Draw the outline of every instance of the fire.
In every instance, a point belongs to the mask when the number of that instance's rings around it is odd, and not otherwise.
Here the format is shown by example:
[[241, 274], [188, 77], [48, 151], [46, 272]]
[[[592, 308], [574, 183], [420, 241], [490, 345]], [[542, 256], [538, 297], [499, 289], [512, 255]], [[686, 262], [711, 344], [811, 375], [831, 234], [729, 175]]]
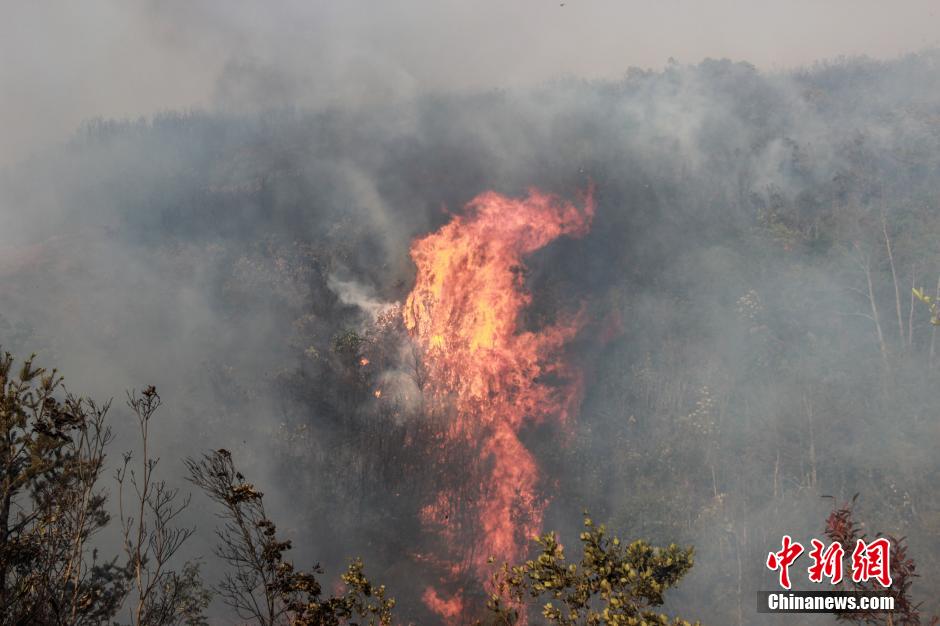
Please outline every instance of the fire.
[[[454, 416], [447, 436], [450, 441], [476, 442], [483, 474], [479, 492], [487, 494], [471, 503], [476, 536], [457, 538], [450, 513], [454, 508], [454, 494], [445, 490], [421, 512], [425, 523], [438, 525], [447, 538], [473, 542], [465, 558], [477, 580], [486, 580], [490, 571], [487, 558], [512, 561], [524, 556], [526, 544], [539, 532], [547, 499], [540, 494], [537, 462], [518, 436], [524, 425], [554, 419], [564, 424], [575, 408], [581, 391], [577, 375], [562, 359], [562, 349], [582, 325], [576, 316], [535, 332], [521, 327], [520, 315], [532, 300], [524, 288], [524, 259], [560, 236], [580, 236], [588, 231], [593, 214], [593, 201], [589, 191], [583, 209], [533, 188], [525, 198], [510, 198], [494, 192], [482, 193], [467, 205], [465, 213], [431, 234], [412, 243], [411, 255], [417, 266], [416, 283], [403, 309], [406, 328], [423, 349], [429, 380], [424, 393], [453, 408]], [[459, 594], [447, 599], [430, 587], [425, 594], [425, 604], [448, 621], [456, 619], [462, 601]], [[461, 565], [451, 562], [450, 571], [456, 575]], [[544, 382], [547, 374], [555, 383]]]
[[442, 617], [450, 621], [457, 620], [461, 615], [463, 611], [463, 603], [460, 597], [454, 597], [448, 600], [440, 597], [436, 590], [429, 588], [424, 593], [422, 599], [429, 608]]

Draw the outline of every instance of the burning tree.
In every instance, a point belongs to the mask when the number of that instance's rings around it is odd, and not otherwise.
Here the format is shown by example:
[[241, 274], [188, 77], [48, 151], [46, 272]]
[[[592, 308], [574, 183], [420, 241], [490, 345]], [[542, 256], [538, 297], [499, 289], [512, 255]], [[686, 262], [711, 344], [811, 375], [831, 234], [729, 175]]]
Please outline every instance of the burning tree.
[[[488, 191], [469, 203], [467, 211], [436, 232], [414, 242], [411, 254], [418, 268], [415, 286], [404, 305], [405, 326], [422, 350], [427, 376], [425, 388], [431, 410], [447, 412], [452, 416], [439, 448], [444, 452], [456, 445], [476, 450], [475, 461], [461, 467], [462, 484], [445, 486], [421, 513], [426, 524], [437, 529], [450, 548], [470, 545], [447, 565], [451, 575], [469, 573], [484, 582], [487, 576], [487, 558], [493, 555], [512, 560], [522, 558], [527, 539], [539, 533], [547, 499], [539, 493], [539, 472], [536, 460], [518, 436], [523, 427], [553, 419], [563, 424], [576, 408], [580, 395], [579, 375], [562, 359], [562, 348], [581, 328], [577, 315], [537, 330], [523, 329], [519, 318], [532, 299], [524, 289], [525, 257], [563, 235], [582, 235], [589, 229], [594, 204], [589, 193], [583, 209], [533, 189], [525, 199], [513, 199]], [[463, 612], [462, 589], [448, 599], [429, 587], [424, 600], [437, 613], [452, 620]]]

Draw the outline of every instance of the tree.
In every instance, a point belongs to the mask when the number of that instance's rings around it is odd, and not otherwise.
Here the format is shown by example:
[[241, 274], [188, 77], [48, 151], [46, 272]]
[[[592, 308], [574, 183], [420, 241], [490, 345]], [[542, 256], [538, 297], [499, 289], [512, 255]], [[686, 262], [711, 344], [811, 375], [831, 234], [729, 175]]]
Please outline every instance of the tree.
[[[174, 521], [189, 505], [189, 496], [179, 501], [179, 491], [154, 475], [160, 459], [151, 456], [149, 430], [151, 419], [161, 404], [161, 399], [154, 386], [149, 386], [140, 394], [128, 394], [128, 404], [137, 419], [141, 444], [141, 461], [135, 469], [132, 452], [125, 453], [122, 467], [116, 471], [115, 478], [118, 484], [118, 505], [124, 552], [128, 559], [127, 567], [135, 598], [129, 608], [132, 624], [136, 626], [159, 626], [182, 623], [188, 626], [206, 624], [202, 611], [209, 606], [210, 595], [202, 584], [197, 563], [188, 561], [180, 572], [170, 569], [170, 561], [193, 533], [195, 529], [174, 526]], [[128, 485], [136, 497], [128, 502], [124, 491]]]
[[567, 563], [562, 546], [555, 535], [550, 533], [536, 539], [540, 549], [536, 558], [515, 566], [504, 564], [493, 577], [493, 591], [487, 605], [495, 624], [517, 624], [530, 602], [543, 602], [541, 613], [548, 622], [560, 626], [666, 624], [690, 626], [690, 622], [677, 618], [671, 622], [667, 616], [652, 610], [663, 604], [665, 591], [676, 584], [690, 569], [693, 563], [693, 548], [683, 549], [675, 545], [660, 549], [640, 540], [625, 545], [616, 537], [609, 537], [604, 525], [596, 526], [587, 516], [584, 521], [585, 531], [580, 534], [582, 557], [578, 563]]
[[59, 373], [34, 366], [32, 356], [15, 372], [13, 356], [5, 352], [0, 359], [0, 538], [0, 612], [3, 624], [108, 624], [126, 595], [127, 572], [114, 561], [99, 563], [88, 540], [108, 523], [109, 517], [104, 508], [106, 497], [96, 485], [104, 466], [104, 450], [112, 435], [104, 421], [109, 407], [65, 393]]
[[221, 449], [204, 455], [200, 460], [190, 459], [186, 461], [191, 481], [223, 508], [219, 515], [225, 522], [216, 532], [218, 539], [217, 554], [231, 569], [224, 577], [217, 590], [225, 602], [243, 619], [248, 619], [265, 626], [289, 623], [293, 626], [331, 626], [350, 623], [352, 617], [365, 618], [370, 625], [390, 625], [395, 601], [386, 596], [385, 586], [374, 586], [364, 574], [362, 561], [356, 558], [342, 577], [347, 589], [343, 595], [323, 598], [321, 585], [315, 576], [323, 572], [318, 564], [309, 572], [299, 571], [283, 556], [291, 547], [291, 541], [277, 538], [277, 529], [265, 511], [262, 494], [235, 468], [230, 452]]
[[[913, 600], [911, 586], [917, 575], [914, 559], [908, 556], [905, 538], [899, 537], [887, 536], [890, 542], [890, 571], [892, 583], [886, 594], [894, 598], [895, 611], [890, 613], [865, 611], [849, 612], [838, 614], [837, 620], [868, 626], [922, 626], [920, 604]], [[850, 503], [834, 507], [826, 521], [825, 533], [828, 538], [842, 546], [844, 558], [849, 558], [859, 539], [866, 540], [867, 536], [861, 529], [861, 525], [855, 521], [854, 506], [859, 494], [856, 494]], [[850, 577], [846, 577], [842, 584], [845, 589], [857, 592], [867, 592], [882, 591], [874, 582], [854, 582]], [[930, 626], [936, 626], [940, 621], [940, 617], [934, 616], [926, 623]]]

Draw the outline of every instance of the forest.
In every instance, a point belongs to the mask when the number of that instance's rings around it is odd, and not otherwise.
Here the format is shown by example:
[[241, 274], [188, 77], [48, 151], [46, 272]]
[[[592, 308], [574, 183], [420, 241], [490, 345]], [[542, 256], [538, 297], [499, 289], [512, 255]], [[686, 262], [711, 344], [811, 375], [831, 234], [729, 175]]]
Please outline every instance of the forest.
[[[358, 108], [166, 111], [143, 119], [90, 119], [67, 141], [0, 170], [0, 483], [0, 611], [3, 624], [669, 624], [933, 624], [940, 611], [940, 476], [938, 416], [940, 257], [940, 53], [928, 51], [887, 61], [853, 57], [775, 73], [724, 59], [627, 72], [621, 80], [559, 80], [532, 87], [423, 95], [407, 102]], [[757, 615], [756, 593], [778, 585], [765, 560], [784, 535], [852, 543], [862, 535], [891, 537], [898, 613], [887, 615]], [[468, 245], [459, 266], [432, 266], [444, 245]], [[485, 320], [461, 341], [460, 322]]]

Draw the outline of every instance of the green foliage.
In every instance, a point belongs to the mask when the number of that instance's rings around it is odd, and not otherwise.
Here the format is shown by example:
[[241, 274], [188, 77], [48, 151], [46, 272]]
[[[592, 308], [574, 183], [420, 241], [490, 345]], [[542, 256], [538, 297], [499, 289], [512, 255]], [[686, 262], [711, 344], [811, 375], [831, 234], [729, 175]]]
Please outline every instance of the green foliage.
[[[361, 618], [371, 626], [387, 625], [392, 623], [395, 600], [386, 596], [385, 585], [374, 586], [363, 572], [364, 566], [362, 560], [357, 558], [348, 567], [347, 571], [340, 577], [346, 586], [346, 593], [321, 600], [321, 589], [313, 574], [323, 573], [319, 565], [313, 569], [313, 573], [295, 572], [289, 564], [281, 564], [285, 572], [280, 578], [284, 586], [280, 591], [289, 615], [291, 626], [336, 626], [349, 623], [352, 618]], [[355, 624], [362, 623], [356, 619]]]
[[493, 576], [493, 592], [487, 604], [497, 623], [510, 624], [518, 623], [523, 608], [531, 601], [542, 603], [541, 613], [548, 622], [562, 626], [587, 625], [647, 626], [671, 624], [689, 626], [690, 622], [677, 618], [671, 622], [667, 616], [651, 609], [663, 605], [665, 591], [676, 584], [693, 566], [693, 548], [683, 549], [675, 545], [660, 549], [640, 540], [625, 545], [615, 536], [610, 538], [604, 525], [596, 526], [587, 516], [584, 521], [585, 531], [580, 534], [582, 557], [578, 563], [569, 563], [556, 536], [550, 533], [536, 539], [540, 549], [537, 558], [515, 566], [506, 564]]
[[930, 313], [930, 324], [935, 326], [940, 325], [940, 309], [938, 309], [938, 303], [930, 296], [925, 294], [922, 288], [912, 288], [912, 293], [917, 299], [926, 304]]

